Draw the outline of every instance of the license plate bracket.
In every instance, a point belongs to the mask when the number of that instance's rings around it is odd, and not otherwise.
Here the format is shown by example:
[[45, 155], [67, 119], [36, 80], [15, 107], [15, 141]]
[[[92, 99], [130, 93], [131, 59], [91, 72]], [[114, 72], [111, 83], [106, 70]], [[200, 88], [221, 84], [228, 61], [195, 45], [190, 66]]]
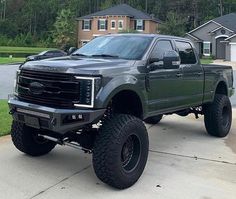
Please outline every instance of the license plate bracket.
[[25, 124], [28, 126], [35, 128], [40, 129], [39, 119], [35, 117], [29, 116], [25, 116], [24, 120], [25, 118]]

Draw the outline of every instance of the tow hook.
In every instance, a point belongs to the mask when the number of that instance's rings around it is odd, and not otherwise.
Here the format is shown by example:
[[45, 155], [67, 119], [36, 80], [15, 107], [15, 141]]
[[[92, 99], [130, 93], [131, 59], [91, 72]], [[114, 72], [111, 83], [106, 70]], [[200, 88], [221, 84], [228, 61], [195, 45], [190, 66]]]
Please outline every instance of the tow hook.
[[12, 115], [17, 111], [15, 109], [11, 109], [9, 112], [10, 115]]

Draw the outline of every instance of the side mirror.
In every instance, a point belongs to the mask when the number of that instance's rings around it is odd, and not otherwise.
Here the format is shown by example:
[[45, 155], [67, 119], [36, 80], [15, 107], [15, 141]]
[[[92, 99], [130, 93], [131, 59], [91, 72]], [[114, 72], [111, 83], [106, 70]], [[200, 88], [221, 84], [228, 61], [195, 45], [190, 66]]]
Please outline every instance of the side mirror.
[[161, 61], [157, 58], [150, 58], [149, 61], [150, 65], [151, 64]]
[[149, 61], [148, 70], [150, 71], [154, 71], [158, 69], [163, 69], [164, 68], [163, 65], [163, 61], [158, 58], [150, 58]]
[[75, 47], [70, 47], [68, 51], [68, 55], [70, 55], [78, 49]]
[[163, 57], [164, 69], [178, 69], [180, 66], [181, 61], [180, 58], [179, 54], [175, 51], [174, 50], [172, 51], [165, 52]]

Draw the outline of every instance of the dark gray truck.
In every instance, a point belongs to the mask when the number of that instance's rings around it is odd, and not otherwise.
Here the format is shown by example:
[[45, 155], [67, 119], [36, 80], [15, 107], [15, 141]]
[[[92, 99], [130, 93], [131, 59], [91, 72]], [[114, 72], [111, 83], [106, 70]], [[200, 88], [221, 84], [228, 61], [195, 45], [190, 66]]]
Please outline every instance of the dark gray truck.
[[231, 66], [207, 65], [201, 65], [192, 43], [187, 39], [176, 37], [159, 35], [129, 34], [119, 34], [99, 37], [89, 43], [75, 52], [70, 56], [26, 63], [20, 66], [17, 72], [15, 92], [9, 99], [10, 112], [14, 118], [11, 133], [13, 142], [17, 149], [32, 156], [38, 156], [46, 154], [52, 150], [56, 144], [72, 146], [93, 154], [93, 164], [96, 175], [104, 182], [119, 189], [123, 189], [132, 186], [140, 177], [145, 167], [148, 155], [149, 144], [147, 131], [143, 121], [152, 124], [157, 124], [162, 118], [163, 114], [177, 114], [181, 116], [186, 116], [192, 113], [196, 115], [204, 115], [206, 130], [211, 135], [224, 138], [229, 132], [231, 127], [232, 113], [231, 104], [229, 98], [234, 93], [233, 82], [233, 72]]

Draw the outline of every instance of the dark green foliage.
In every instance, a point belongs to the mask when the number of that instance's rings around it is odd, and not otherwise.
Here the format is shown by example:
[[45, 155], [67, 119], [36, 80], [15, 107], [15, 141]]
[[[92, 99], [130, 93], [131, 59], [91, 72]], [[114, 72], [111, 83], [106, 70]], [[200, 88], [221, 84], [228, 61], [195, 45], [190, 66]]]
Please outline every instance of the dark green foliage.
[[[211, 19], [227, 13], [236, 12], [236, 0], [175, 0], [171, 1], [165, 0], [69, 0], [45, 0], [41, 1], [35, 0], [2, 0], [0, 3], [0, 45], [8, 45], [51, 46], [55, 45], [53, 39], [57, 30], [55, 26], [57, 19], [60, 15], [62, 9], [69, 9], [73, 18], [81, 16], [122, 3], [126, 3], [134, 7], [150, 14], [153, 14], [164, 22], [161, 29], [162, 33], [181, 35], [186, 32]], [[71, 23], [69, 29], [73, 29], [76, 33], [76, 23]], [[60, 43], [58, 47], [62, 46]], [[175, 30], [173, 31], [173, 26]]]

